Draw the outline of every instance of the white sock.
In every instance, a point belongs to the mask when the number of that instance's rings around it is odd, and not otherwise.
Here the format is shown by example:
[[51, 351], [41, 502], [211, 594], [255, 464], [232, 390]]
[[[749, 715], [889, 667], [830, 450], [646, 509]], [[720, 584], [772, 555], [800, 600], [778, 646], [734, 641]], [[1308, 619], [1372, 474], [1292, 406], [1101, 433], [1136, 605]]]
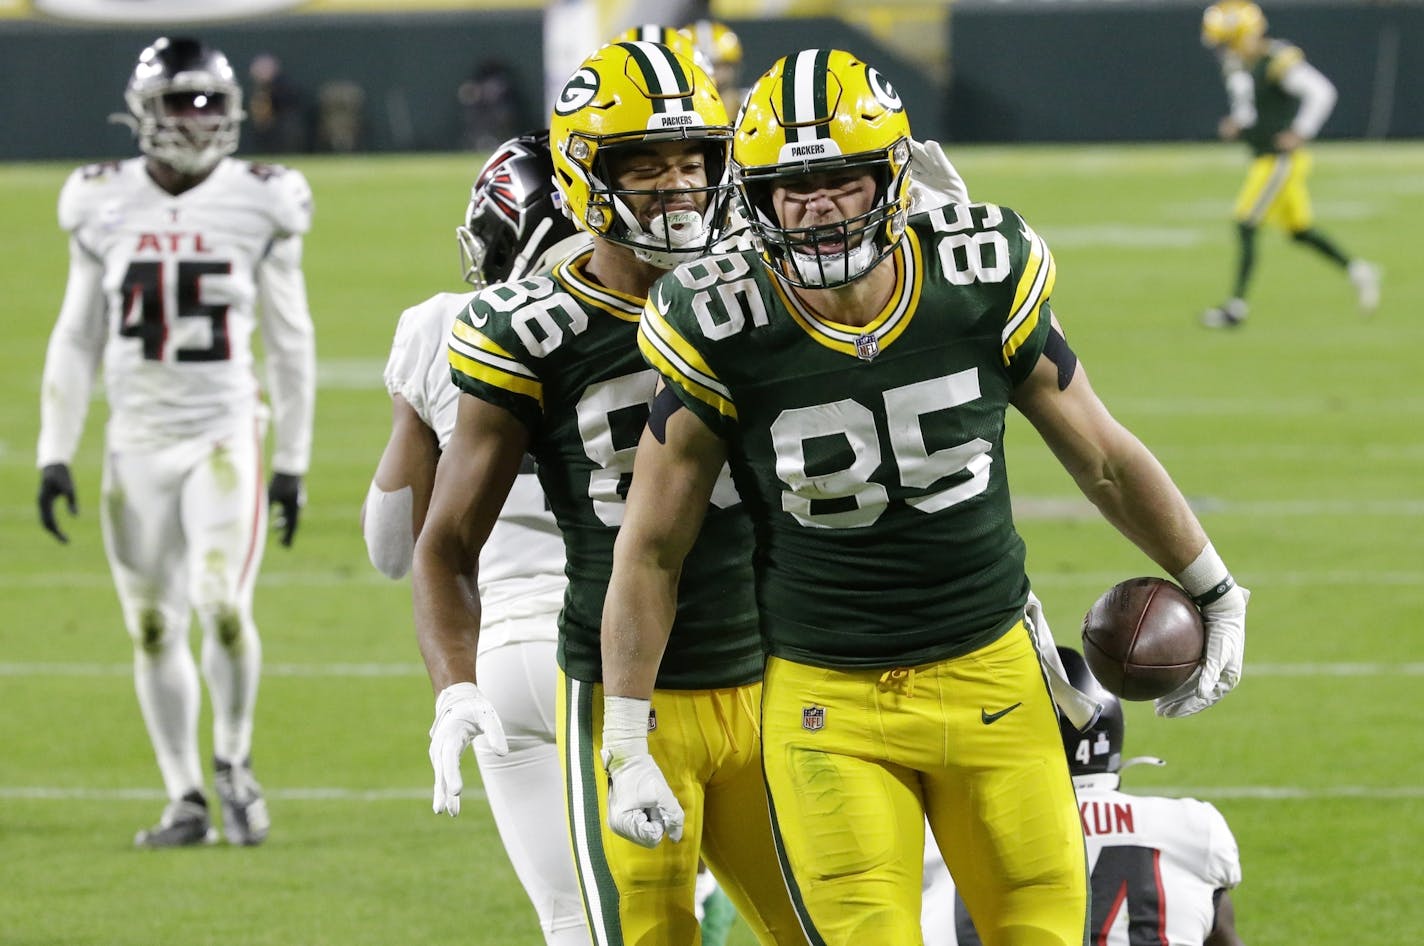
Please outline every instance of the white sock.
[[141, 710], [169, 798], [176, 801], [190, 791], [203, 789], [203, 778], [197, 748], [197, 726], [200, 696], [198, 672], [184, 634], [171, 633], [165, 635], [161, 650], [155, 654], [136, 648], [134, 668], [135, 688]]
[[224, 646], [219, 639], [216, 619], [200, 615], [203, 626], [202, 665], [213, 710], [214, 756], [230, 762], [241, 763], [251, 754], [253, 724], [261, 664], [261, 643], [254, 623], [249, 616], [239, 619], [239, 633], [232, 647]]

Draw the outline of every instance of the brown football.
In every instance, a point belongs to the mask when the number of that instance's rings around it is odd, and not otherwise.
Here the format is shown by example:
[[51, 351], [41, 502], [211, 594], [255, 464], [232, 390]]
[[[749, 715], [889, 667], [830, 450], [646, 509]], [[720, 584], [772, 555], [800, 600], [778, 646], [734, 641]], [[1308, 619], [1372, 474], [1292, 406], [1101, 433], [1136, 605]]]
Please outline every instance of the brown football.
[[1204, 656], [1205, 632], [1200, 612], [1185, 591], [1171, 581], [1153, 577], [1140, 577], [1118, 583], [1101, 596], [1085, 615], [1082, 630], [1083, 654], [1094, 676], [1109, 691], [1126, 700], [1145, 701], [1164, 696], [1181, 686], [1196, 669]]

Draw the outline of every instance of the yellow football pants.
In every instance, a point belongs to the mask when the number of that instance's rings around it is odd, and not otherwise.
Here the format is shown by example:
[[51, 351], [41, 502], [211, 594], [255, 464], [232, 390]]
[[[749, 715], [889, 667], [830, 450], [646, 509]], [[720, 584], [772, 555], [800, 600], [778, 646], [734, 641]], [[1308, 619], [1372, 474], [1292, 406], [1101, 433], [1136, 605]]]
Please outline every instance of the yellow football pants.
[[779, 845], [813, 946], [919, 946], [924, 830], [926, 817], [986, 946], [1080, 946], [1084, 942], [1088, 896], [1084, 844], [1056, 715], [1031, 637], [1020, 623], [998, 640], [971, 654], [929, 665], [891, 670], [830, 670], [772, 658], [768, 663], [763, 702], [764, 762]]
[[558, 740], [564, 762], [569, 823], [581, 888], [596, 946], [693, 946], [701, 942], [693, 897], [700, 855], [761, 944], [804, 944], [806, 940], [781, 873], [775, 847], [761, 763], [758, 717], [762, 684], [715, 690], [656, 690], [652, 700], [653, 719], [648, 748], [687, 815], [682, 842], [665, 840], [650, 850], [615, 835], [607, 827], [607, 776], [600, 759], [603, 719], [603, 686], [577, 680], [560, 673]]
[[1313, 221], [1313, 213], [1306, 182], [1312, 162], [1310, 155], [1300, 148], [1288, 153], [1258, 156], [1249, 166], [1246, 178], [1238, 194], [1233, 212], [1236, 222], [1256, 226], [1264, 223], [1279, 227], [1292, 234], [1309, 229]]

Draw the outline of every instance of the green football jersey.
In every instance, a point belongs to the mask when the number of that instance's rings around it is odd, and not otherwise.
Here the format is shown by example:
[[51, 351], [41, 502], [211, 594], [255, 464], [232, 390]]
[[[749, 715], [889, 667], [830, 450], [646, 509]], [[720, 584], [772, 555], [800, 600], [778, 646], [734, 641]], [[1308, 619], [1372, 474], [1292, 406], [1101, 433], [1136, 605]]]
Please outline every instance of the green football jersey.
[[[600, 626], [618, 526], [622, 521], [636, 446], [648, 417], [657, 375], [641, 360], [636, 341], [643, 300], [604, 288], [584, 273], [591, 250], [558, 265], [551, 274], [493, 286], [477, 294], [453, 326], [449, 349], [452, 379], [462, 391], [509, 410], [529, 428], [539, 478], [564, 539], [569, 583], [561, 616], [558, 655], [560, 666], [574, 679], [601, 681]], [[761, 678], [763, 658], [755, 607], [751, 527], [728, 475], [724, 475], [682, 576], [676, 622], [658, 675], [659, 688], [700, 689], [741, 685]]]
[[803, 305], [771, 275], [754, 252], [720, 255], [683, 265], [654, 284], [638, 338], [646, 359], [663, 374], [684, 403], [728, 442], [734, 476], [757, 531], [758, 591], [764, 637], [773, 656], [828, 667], [908, 667], [970, 652], [998, 637], [1021, 617], [1028, 590], [1024, 545], [1013, 524], [1004, 455], [1005, 416], [1011, 392], [1032, 371], [1047, 338], [1055, 262], [1043, 241], [1011, 210], [983, 204], [957, 205], [914, 217], [893, 259], [898, 281], [890, 303], [863, 329], [828, 322]]
[[1304, 60], [1303, 52], [1297, 47], [1285, 42], [1273, 40], [1268, 43], [1266, 52], [1250, 69], [1254, 88], [1254, 102], [1257, 117], [1255, 123], [1242, 131], [1242, 137], [1256, 156], [1277, 153], [1278, 149], [1274, 140], [1276, 135], [1290, 128], [1299, 110], [1300, 99], [1282, 87], [1281, 79], [1291, 67]]

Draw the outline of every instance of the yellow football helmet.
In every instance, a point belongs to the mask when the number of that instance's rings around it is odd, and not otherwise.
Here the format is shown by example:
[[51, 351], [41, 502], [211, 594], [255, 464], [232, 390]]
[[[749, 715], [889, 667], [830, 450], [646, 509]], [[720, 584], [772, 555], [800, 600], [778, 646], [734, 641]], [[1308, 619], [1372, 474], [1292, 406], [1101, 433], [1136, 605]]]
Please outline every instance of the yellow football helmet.
[[642, 24], [628, 29], [613, 38], [610, 43], [629, 42], [646, 42], [659, 43], [668, 47], [681, 56], [692, 61], [711, 77], [713, 73], [713, 63], [698, 46], [690, 32], [658, 24]]
[[1201, 36], [1203, 44], [1211, 48], [1224, 48], [1239, 55], [1264, 34], [1266, 29], [1266, 20], [1259, 6], [1249, 0], [1220, 0], [1207, 8], [1203, 17]]
[[[550, 121], [550, 141], [555, 181], [570, 217], [582, 228], [600, 237], [632, 248], [639, 259], [665, 269], [705, 253], [721, 234], [730, 197], [729, 166], [731, 128], [720, 97], [706, 72], [665, 45], [646, 42], [608, 44], [586, 59], [560, 92]], [[646, 190], [619, 188], [608, 161], [618, 148], [687, 140], [703, 144], [706, 184], [698, 187]], [[662, 202], [675, 195], [691, 195], [699, 210], [667, 210], [645, 228], [624, 198], [651, 196]]]
[[730, 113], [740, 106], [740, 73], [743, 56], [742, 44], [736, 33], [720, 22], [702, 18], [683, 28], [682, 32], [692, 37], [698, 50], [710, 64], [709, 70]]
[[[738, 120], [733, 146], [733, 177], [753, 234], [760, 240], [765, 262], [790, 283], [809, 288], [833, 287], [857, 280], [893, 251], [903, 236], [910, 208], [910, 125], [900, 98], [887, 78], [852, 54], [841, 50], [808, 49], [782, 58], [752, 85]], [[771, 201], [774, 188], [794, 177], [840, 171], [867, 172], [875, 179], [875, 200], [869, 211], [834, 225], [792, 229], [783, 226]], [[841, 251], [827, 252], [822, 246], [840, 243]]]

